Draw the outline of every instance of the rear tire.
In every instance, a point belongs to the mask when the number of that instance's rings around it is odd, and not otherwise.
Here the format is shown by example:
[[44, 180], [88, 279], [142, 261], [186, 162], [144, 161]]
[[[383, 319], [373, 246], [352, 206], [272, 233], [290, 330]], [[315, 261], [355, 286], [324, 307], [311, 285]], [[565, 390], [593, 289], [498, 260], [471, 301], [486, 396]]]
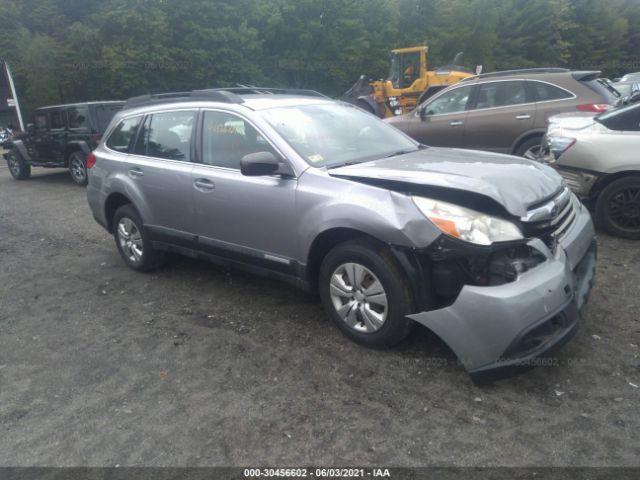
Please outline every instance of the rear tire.
[[518, 148], [515, 153], [518, 157], [519, 156], [526, 158], [530, 160], [537, 160], [540, 150], [542, 146], [542, 137], [534, 137], [522, 143]]
[[25, 180], [31, 177], [31, 166], [25, 161], [17, 148], [13, 147], [10, 151], [8, 155], [7, 162], [8, 167], [11, 174], [16, 180]]
[[595, 211], [597, 224], [611, 235], [631, 239], [640, 239], [640, 176], [634, 176], [617, 179], [604, 188], [597, 198]]
[[76, 184], [80, 186], [86, 186], [88, 177], [87, 176], [86, 159], [82, 151], [74, 151], [69, 155], [68, 162], [68, 167], [71, 177]]
[[127, 265], [134, 270], [144, 272], [150, 271], [161, 266], [165, 259], [165, 253], [153, 249], [148, 237], [143, 228], [143, 223], [138, 213], [132, 205], [128, 204], [121, 207], [115, 212], [113, 220], [114, 230], [114, 237], [117, 248], [120, 254]]
[[389, 348], [399, 343], [407, 337], [416, 324], [405, 316], [414, 312], [414, 302], [410, 287], [404, 275], [387, 247], [372, 240], [362, 238], [350, 241], [337, 245], [327, 254], [322, 263], [319, 276], [319, 292], [324, 308], [340, 330], [353, 341], [371, 348]]

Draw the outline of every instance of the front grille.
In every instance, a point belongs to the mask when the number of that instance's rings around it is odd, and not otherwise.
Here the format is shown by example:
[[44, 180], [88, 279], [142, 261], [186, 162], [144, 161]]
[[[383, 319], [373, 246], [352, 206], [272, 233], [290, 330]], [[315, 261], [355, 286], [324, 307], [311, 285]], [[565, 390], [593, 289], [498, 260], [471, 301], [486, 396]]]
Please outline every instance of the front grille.
[[525, 236], [540, 238], [549, 248], [554, 249], [557, 244], [568, 231], [574, 222], [577, 214], [574, 200], [568, 189], [564, 189], [561, 193], [548, 202], [529, 211], [527, 215], [523, 220], [523, 229]]

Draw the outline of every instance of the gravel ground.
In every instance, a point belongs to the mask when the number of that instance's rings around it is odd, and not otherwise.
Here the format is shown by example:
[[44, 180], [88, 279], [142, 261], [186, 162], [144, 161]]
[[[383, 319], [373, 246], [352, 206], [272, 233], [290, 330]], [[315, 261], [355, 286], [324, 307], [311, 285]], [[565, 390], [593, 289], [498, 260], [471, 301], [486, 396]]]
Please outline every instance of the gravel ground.
[[73, 185], [66, 172], [35, 169], [31, 181], [14, 182], [3, 163], [0, 175], [0, 466], [89, 466], [286, 465], [379, 465], [640, 466], [640, 325], [637, 314], [640, 309], [640, 244], [600, 235], [600, 258], [596, 283], [576, 338], [559, 353], [557, 366], [533, 370], [523, 375], [480, 388], [472, 383], [447, 348], [422, 329], [405, 346], [389, 351], [371, 351], [349, 342], [328, 322], [316, 300], [286, 285], [182, 258], [152, 274], [140, 274], [127, 269], [117, 254], [112, 238], [93, 221], [82, 189]]

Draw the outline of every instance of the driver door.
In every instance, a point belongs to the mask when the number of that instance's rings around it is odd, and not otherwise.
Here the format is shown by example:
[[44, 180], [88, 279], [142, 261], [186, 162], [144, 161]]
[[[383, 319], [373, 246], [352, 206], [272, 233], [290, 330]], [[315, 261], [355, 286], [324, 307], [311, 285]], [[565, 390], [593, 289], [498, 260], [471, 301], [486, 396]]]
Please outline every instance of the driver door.
[[295, 266], [296, 233], [297, 225], [294, 220], [297, 179], [278, 175], [246, 176], [240, 172], [240, 160], [245, 155], [268, 150], [278, 157], [283, 158], [249, 121], [231, 112], [206, 110], [202, 114], [200, 154], [192, 172], [192, 186], [197, 219], [197, 232], [202, 248], [212, 254], [243, 262], [262, 265], [268, 268], [290, 273]]
[[[464, 138], [469, 105], [473, 86], [469, 85], [454, 88], [432, 98], [416, 110], [417, 113], [407, 116], [407, 122], [402, 125], [394, 124], [406, 133], [421, 143], [433, 146], [454, 147], [464, 147]], [[421, 108], [424, 113], [420, 115]]]

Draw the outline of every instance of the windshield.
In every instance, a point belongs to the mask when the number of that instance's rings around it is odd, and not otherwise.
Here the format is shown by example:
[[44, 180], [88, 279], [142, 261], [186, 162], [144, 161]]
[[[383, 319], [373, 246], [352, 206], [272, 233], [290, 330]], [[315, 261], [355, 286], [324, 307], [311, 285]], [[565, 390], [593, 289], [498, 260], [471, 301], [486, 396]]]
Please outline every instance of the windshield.
[[294, 106], [270, 109], [262, 112], [263, 116], [284, 139], [311, 165], [317, 167], [333, 167], [367, 161], [393, 155], [418, 150], [418, 144], [394, 128], [372, 115], [363, 111], [356, 107], [337, 103]]

